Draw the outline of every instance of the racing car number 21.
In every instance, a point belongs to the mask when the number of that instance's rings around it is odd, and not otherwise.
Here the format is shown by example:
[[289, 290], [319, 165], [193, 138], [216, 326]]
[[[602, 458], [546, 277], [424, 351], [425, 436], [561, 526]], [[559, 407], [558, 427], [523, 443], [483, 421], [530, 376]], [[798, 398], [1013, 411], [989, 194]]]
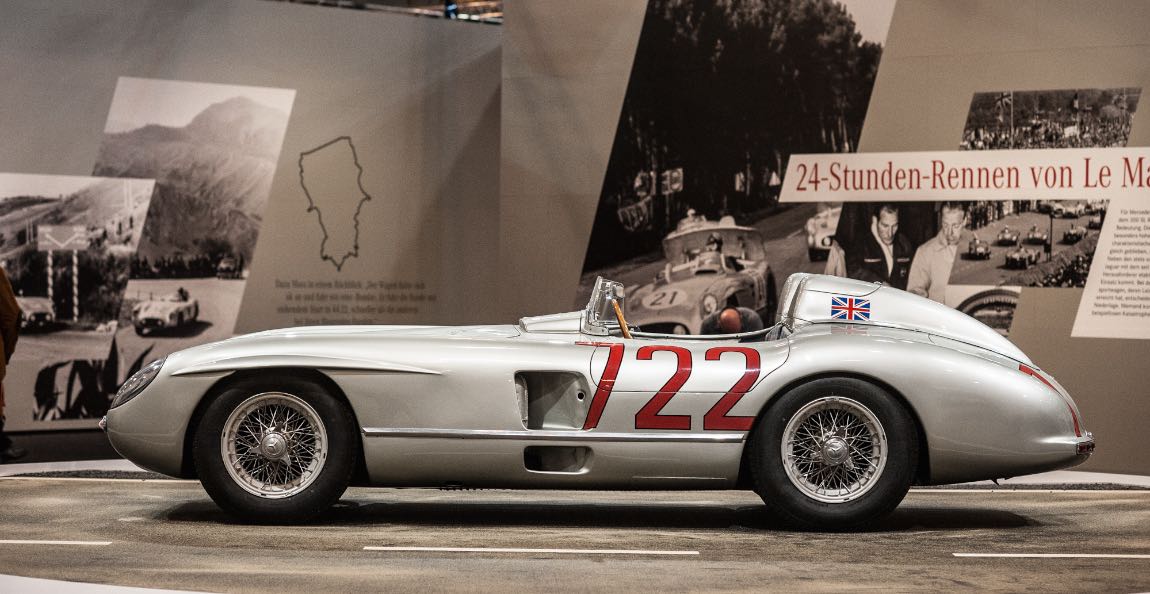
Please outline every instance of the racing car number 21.
[[[659, 413], [681, 389], [693, 372], [692, 352], [684, 347], [665, 345], [650, 345], [639, 348], [635, 358], [640, 361], [649, 361], [656, 352], [673, 352], [677, 359], [677, 370], [643, 407], [635, 415], [635, 429], [691, 430], [692, 425], [691, 415], [665, 415]], [[745, 361], [745, 369], [743, 375], [711, 408], [703, 417], [703, 430], [742, 431], [751, 430], [755, 416], [728, 416], [729, 412], [754, 385], [760, 374], [761, 361], [759, 352], [751, 347], [719, 346], [707, 350], [704, 357], [706, 361], [717, 361], [726, 353], [742, 354]], [[624, 355], [625, 345], [621, 343], [595, 342], [579, 342], [583, 346], [606, 347], [609, 351], [607, 363], [591, 403], [583, 429], [588, 430], [597, 427], [608, 400], [613, 390]]]
[[642, 301], [643, 306], [652, 310], [658, 310], [665, 309], [679, 305], [687, 301], [686, 293], [680, 290], [674, 289], [669, 290], [662, 290], [651, 293], [645, 296]]

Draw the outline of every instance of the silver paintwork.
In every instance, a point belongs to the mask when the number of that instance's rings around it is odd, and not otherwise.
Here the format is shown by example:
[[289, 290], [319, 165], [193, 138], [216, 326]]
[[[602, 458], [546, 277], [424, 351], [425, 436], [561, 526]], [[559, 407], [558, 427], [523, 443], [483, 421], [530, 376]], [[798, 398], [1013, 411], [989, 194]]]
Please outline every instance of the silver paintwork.
[[742, 443], [745, 439], [745, 433], [723, 433], [713, 432], [702, 435], [696, 434], [654, 433], [612, 433], [580, 430], [562, 431], [533, 430], [527, 431], [456, 430], [448, 429], [410, 429], [366, 428], [362, 430], [365, 437], [414, 437], [460, 439], [482, 439], [565, 442], [625, 442], [638, 443], [642, 442], [665, 443]]
[[[1022, 351], [971, 317], [889, 287], [831, 277], [795, 275], [784, 286], [780, 324], [758, 342], [739, 342], [736, 337], [698, 339], [642, 335], [624, 340], [610, 324], [589, 324], [589, 318], [606, 316], [602, 309], [525, 319], [518, 325], [458, 327], [403, 326], [307, 327], [256, 333], [171, 354], [154, 381], [136, 398], [108, 412], [108, 435], [118, 451], [141, 466], [174, 476], [188, 476], [186, 439], [194, 410], [219, 382], [237, 374], [261, 373], [271, 380], [288, 369], [303, 370], [328, 378], [345, 396], [362, 431], [362, 446], [370, 483], [383, 486], [442, 486], [552, 488], [737, 488], [747, 431], [704, 431], [703, 417], [746, 371], [745, 356], [731, 352], [707, 361], [706, 351], [720, 346], [753, 348], [759, 354], [761, 374], [728, 415], [753, 417], [763, 413], [774, 397], [815, 376], [846, 375], [874, 382], [903, 400], [922, 430], [923, 481], [935, 484], [1015, 476], [1072, 466], [1087, 459], [1075, 451], [1090, 438], [1075, 436], [1071, 411], [1078, 412], [1066, 391], [1050, 378], [1054, 389], [1017, 370], [1020, 362], [1034, 367]], [[624, 345], [622, 364], [598, 426], [588, 430], [564, 416], [537, 430], [526, 427], [517, 393], [516, 374], [554, 372], [577, 379], [579, 385], [567, 392], [590, 396], [563, 409], [583, 413], [601, 384], [612, 344]], [[661, 414], [690, 416], [690, 430], [635, 430], [636, 414], [678, 369], [674, 353], [661, 351], [642, 361], [635, 356], [641, 346], [670, 345], [689, 350], [694, 369], [680, 391], [667, 404]], [[526, 469], [523, 449], [547, 445], [589, 447], [587, 462], [578, 472], [543, 472]], [[864, 296], [872, 300], [872, 321], [843, 323], [828, 320], [831, 294]]]

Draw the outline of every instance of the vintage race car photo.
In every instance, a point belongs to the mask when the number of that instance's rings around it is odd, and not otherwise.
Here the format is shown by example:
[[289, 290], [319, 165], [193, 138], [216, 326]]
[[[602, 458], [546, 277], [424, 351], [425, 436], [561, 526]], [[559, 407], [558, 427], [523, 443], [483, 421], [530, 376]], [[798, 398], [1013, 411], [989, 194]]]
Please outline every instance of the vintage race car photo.
[[1010, 268], [1025, 269], [1037, 264], [1040, 256], [1040, 252], [1034, 249], [1025, 247], [1020, 247], [1007, 253], [1005, 260], [1005, 267]]
[[705, 318], [727, 306], [745, 307], [758, 313], [768, 324], [776, 309], [777, 291], [774, 277], [769, 266], [761, 234], [755, 228], [739, 226], [729, 216], [717, 221], [700, 220], [682, 226], [663, 240], [665, 265], [653, 281], [633, 291], [629, 302], [631, 321], [646, 331], [676, 334], [699, 334]]
[[1087, 226], [1088, 229], [1100, 230], [1102, 227], [1104, 214], [1095, 214], [1088, 219]]
[[817, 207], [816, 214], [808, 219], [805, 226], [807, 237], [808, 255], [811, 262], [828, 260], [830, 249], [836, 233], [842, 210], [841, 204], [819, 203]]
[[1048, 232], [1042, 230], [1036, 225], [1032, 225], [1026, 236], [1026, 243], [1035, 244], [1045, 244], [1048, 240], [1049, 236]]
[[1065, 202], [1057, 203], [1053, 208], [1051, 212], [1052, 216], [1064, 218], [1077, 218], [1085, 214], [1086, 210], [1086, 203], [1082, 201], [1067, 201]]
[[1086, 228], [1080, 225], [1074, 224], [1063, 233], [1063, 242], [1069, 244], [1076, 243], [1080, 241], [1086, 236], [1087, 230]]
[[1006, 226], [997, 234], [996, 243], [999, 245], [1008, 245], [1017, 246], [1020, 241], [1020, 235], [1019, 231], [1008, 226]]
[[350, 484], [389, 487], [670, 490], [753, 489], [782, 521], [823, 529], [850, 529], [885, 515], [899, 504], [912, 484], [931, 485], [1010, 477], [1075, 466], [1089, 458], [1095, 444], [1068, 392], [999, 333], [964, 313], [897, 289], [863, 281], [799, 273], [787, 279], [778, 323], [761, 331], [713, 337], [636, 332], [627, 321], [623, 285], [599, 278], [585, 310], [520, 319], [517, 324], [467, 327], [405, 326], [306, 327], [262, 332], [176, 352], [146, 366], [123, 383], [101, 424], [118, 452], [144, 468], [177, 477], [198, 478], [214, 501], [241, 520], [275, 522], [307, 519], [331, 506]]
[[38, 330], [50, 330], [56, 326], [56, 318], [52, 302], [46, 297], [27, 297], [17, 296], [16, 300], [20, 310], [19, 322], [21, 330], [29, 331]]
[[181, 288], [176, 291], [156, 298], [152, 297], [137, 303], [132, 310], [132, 319], [136, 333], [142, 336], [157, 331], [176, 329], [197, 321], [199, 314], [199, 305], [197, 300], [190, 297], [185, 289]]
[[989, 243], [974, 236], [968, 244], [967, 259], [989, 259], [991, 256], [991, 251]]
[[236, 259], [232, 257], [224, 257], [219, 262], [216, 267], [217, 278], [224, 279], [238, 279], [242, 277], [242, 272]]

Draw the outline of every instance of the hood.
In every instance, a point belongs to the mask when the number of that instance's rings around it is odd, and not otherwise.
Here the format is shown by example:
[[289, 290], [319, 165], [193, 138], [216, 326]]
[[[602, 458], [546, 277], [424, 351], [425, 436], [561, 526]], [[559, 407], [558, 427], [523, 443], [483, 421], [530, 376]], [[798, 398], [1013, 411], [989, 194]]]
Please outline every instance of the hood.
[[847, 323], [909, 329], [981, 347], [1032, 366], [1028, 357], [1016, 346], [996, 331], [974, 318], [945, 305], [905, 291], [873, 283], [822, 275], [812, 275], [799, 273], [789, 278], [784, 288], [782, 321], [792, 326], [817, 323]]
[[180, 351], [169, 356], [167, 367], [173, 375], [187, 375], [249, 368], [256, 369], [277, 366], [350, 369], [364, 371], [418, 373], [439, 373], [435, 368], [449, 350], [439, 341], [462, 339], [475, 342], [513, 338], [521, 334], [513, 325], [496, 326], [322, 326], [290, 328], [253, 333]]
[[519, 331], [512, 325], [471, 326], [389, 325], [334, 325], [332, 326], [305, 326], [264, 331], [236, 337], [224, 342], [243, 342], [288, 339], [328, 339], [376, 337], [381, 338], [400, 338], [404, 337], [423, 338], [511, 338], [519, 335]]

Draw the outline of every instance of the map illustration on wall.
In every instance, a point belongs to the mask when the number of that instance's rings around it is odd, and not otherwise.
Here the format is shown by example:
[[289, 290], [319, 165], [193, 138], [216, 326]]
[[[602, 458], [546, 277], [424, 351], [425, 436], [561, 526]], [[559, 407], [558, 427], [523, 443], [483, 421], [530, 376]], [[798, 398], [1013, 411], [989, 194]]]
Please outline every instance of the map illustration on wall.
[[299, 155], [300, 183], [308, 203], [307, 212], [315, 214], [323, 236], [319, 250], [321, 259], [330, 262], [339, 272], [348, 259], [359, 255], [359, 217], [364, 204], [372, 199], [362, 185], [363, 169], [359, 162], [355, 147], [350, 137], [342, 136]]

